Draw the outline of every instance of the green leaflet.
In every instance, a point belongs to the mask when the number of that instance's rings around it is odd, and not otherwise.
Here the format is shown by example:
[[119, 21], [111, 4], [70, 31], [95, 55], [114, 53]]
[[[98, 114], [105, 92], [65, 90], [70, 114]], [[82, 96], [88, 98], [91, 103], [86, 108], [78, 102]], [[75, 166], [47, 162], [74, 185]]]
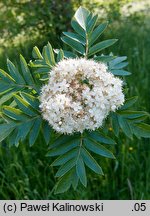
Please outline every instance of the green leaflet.
[[2, 96], [2, 98], [0, 98], [0, 106], [9, 100], [13, 97], [13, 93], [9, 92], [11, 93], [7, 93], [6, 95]]
[[119, 124], [121, 128], [126, 135], [127, 136], [132, 139], [132, 131], [130, 125], [127, 120], [128, 119], [126, 119], [121, 116], [118, 117]]
[[150, 138], [150, 125], [143, 123], [137, 123], [135, 124], [134, 125], [133, 130], [135, 135], [138, 137], [141, 137]]
[[84, 141], [85, 147], [91, 151], [95, 153], [100, 155], [101, 156], [114, 159], [115, 158], [113, 154], [108, 150], [104, 147], [95, 141], [90, 139], [85, 138]]
[[30, 116], [36, 116], [37, 114], [37, 110], [33, 109], [32, 106], [19, 96], [17, 95], [15, 95], [14, 98], [17, 105], [21, 111]]
[[64, 164], [60, 167], [55, 176], [57, 177], [61, 177], [62, 176], [72, 169], [75, 165], [75, 158], [73, 158], [69, 160]]
[[76, 172], [75, 168], [73, 168], [73, 169], [72, 173], [73, 171], [72, 176], [72, 180], [71, 178], [72, 182], [72, 185], [74, 190], [76, 190], [76, 189], [78, 185], [79, 179]]
[[35, 46], [32, 51], [32, 55], [34, 59], [43, 59], [42, 55], [38, 48], [38, 47]]
[[55, 148], [63, 144], [71, 142], [77, 139], [80, 139], [80, 136], [78, 135], [72, 135], [70, 136], [66, 135], [62, 135], [58, 137], [53, 143], [53, 145], [52, 143], [49, 147], [49, 149]]
[[[67, 187], [65, 190], [68, 190], [71, 186], [72, 185], [75, 190], [77, 186], [79, 181], [86, 187], [87, 183], [87, 178], [86, 174], [85, 165], [91, 169], [93, 171], [99, 174], [103, 175], [103, 173], [102, 169], [93, 157], [87, 150], [88, 149], [93, 152], [106, 157], [110, 158], [114, 158], [114, 156], [111, 152], [101, 145], [94, 140], [92, 140], [86, 135], [88, 134], [84, 134], [84, 139], [82, 136], [76, 135], [75, 139], [70, 139], [74, 137], [72, 136], [61, 136], [56, 139], [55, 144], [48, 153], [47, 156], [59, 156], [59, 157], [55, 159], [51, 166], [60, 166], [55, 176], [59, 178], [58, 183], [59, 187], [61, 188], [63, 187], [63, 183], [61, 180], [69, 176], [71, 183]], [[105, 136], [105, 138], [100, 136], [104, 142], [108, 140], [111, 144], [115, 144], [112, 140]], [[56, 192], [57, 190], [57, 185], [56, 187]]]
[[7, 60], [7, 66], [10, 74], [9, 74], [2, 70], [0, 70], [0, 93], [4, 95], [4, 94], [13, 93], [13, 92], [15, 93], [19, 91], [31, 92], [33, 89], [36, 90], [37, 90], [36, 86], [28, 67], [26, 62], [22, 55], [20, 58], [21, 69], [20, 73], [18, 70], [16, 66], [9, 60]]
[[76, 41], [69, 37], [64, 36], [61, 38], [63, 42], [67, 44], [74, 49], [79, 53], [84, 55], [85, 51], [85, 50], [82, 44], [81, 44], [77, 41]]
[[52, 166], [59, 166], [64, 164], [69, 160], [73, 158], [77, 155], [78, 151], [78, 149], [77, 148], [73, 148], [73, 149], [62, 155], [57, 158], [51, 165]]
[[[140, 123], [148, 117], [148, 113], [147, 113], [143, 111], [137, 111], [127, 110], [124, 108], [128, 108], [130, 107], [136, 102], [137, 98], [135, 97], [128, 99], [127, 101], [122, 108], [115, 113], [112, 113], [111, 115], [112, 127], [114, 130], [115, 135], [118, 137], [119, 135], [119, 128], [121, 128], [123, 132], [124, 132], [126, 136], [132, 139], [133, 138], [133, 134], [139, 138], [141, 137], [148, 136], [148, 131], [144, 132], [144, 130], [142, 130], [142, 127], [137, 127], [138, 124], [143, 124], [145, 123]], [[145, 133], [147, 134], [144, 134]]]
[[128, 64], [128, 62], [124, 62], [117, 64], [111, 67], [111, 69], [121, 69], [127, 66]]
[[125, 110], [118, 110], [118, 112], [116, 112], [124, 118], [131, 119], [133, 119], [139, 117], [145, 116], [149, 115], [147, 113], [143, 111], [139, 111]]
[[[91, 34], [96, 24], [98, 19], [98, 15], [93, 16], [93, 14], [91, 18], [88, 22], [87, 25], [87, 34]], [[89, 17], [89, 16], [88, 15], [88, 17]]]
[[85, 148], [82, 148], [81, 153], [83, 160], [86, 165], [87, 166], [96, 173], [99, 174], [103, 175], [103, 173], [102, 169], [98, 164], [96, 161], [91, 155]]
[[49, 144], [52, 132], [52, 130], [50, 126], [47, 124], [49, 123], [44, 121], [43, 123], [42, 130], [45, 141], [47, 145]]
[[41, 118], [37, 118], [34, 122], [33, 127], [32, 127], [30, 132], [29, 135], [29, 145], [32, 146], [35, 142], [39, 134], [40, 129], [42, 121]]
[[98, 131], [94, 131], [92, 132], [88, 132], [87, 136], [91, 137], [89, 138], [95, 140], [98, 142], [108, 144], [112, 144], [112, 145], [116, 144], [114, 140], [105, 135]]
[[49, 64], [48, 65], [44, 59], [40, 60], [42, 59], [38, 59], [33, 62], [31, 60], [29, 65], [34, 68], [41, 68], [41, 67], [45, 69], [50, 69], [51, 66]]
[[112, 45], [116, 42], [117, 42], [118, 39], [109, 39], [111, 40], [106, 40], [98, 43], [91, 47], [89, 50], [88, 56], [94, 55], [95, 53], [99, 52], [104, 49]]
[[79, 8], [76, 12], [74, 16], [74, 17], [79, 25], [86, 31], [88, 18], [89, 14], [90, 14], [88, 10], [82, 7], [79, 7]]
[[69, 189], [72, 183], [73, 178], [74, 174], [73, 168], [72, 170], [71, 170], [59, 179], [59, 180], [55, 187], [55, 194], [62, 193], [63, 193]]
[[123, 69], [128, 65], [128, 64], [129, 63], [124, 61], [128, 58], [125, 56], [121, 56], [123, 57], [117, 57], [109, 62], [108, 67], [111, 72], [115, 75], [122, 76], [126, 76], [131, 75], [131, 73]]
[[16, 82], [21, 84], [25, 84], [25, 82], [23, 78], [20, 74], [18, 70], [12, 62], [8, 59], [7, 60], [7, 65], [9, 72], [12, 77]]
[[12, 134], [11, 133], [14, 129], [15, 128], [15, 124], [13, 123], [3, 123], [5, 124], [0, 124], [0, 142], [1, 142], [6, 138], [10, 135], [8, 134]]
[[24, 121], [30, 117], [28, 116], [26, 116], [23, 112], [18, 109], [11, 107], [7, 106], [3, 106], [3, 113], [7, 116], [14, 120], [19, 121]]
[[[8, 143], [9, 143], [9, 147], [14, 146], [18, 147], [19, 144], [18, 137], [17, 137], [18, 131], [17, 128], [14, 129], [13, 132], [9, 135], [7, 140], [8, 140]], [[16, 138], [17, 138], [17, 139]], [[17, 141], [18, 141], [18, 142]]]
[[82, 27], [81, 27], [75, 19], [74, 17], [71, 22], [71, 25], [72, 27], [75, 31], [76, 32], [80, 35], [84, 37], [85, 38], [86, 38], [86, 34]]
[[115, 65], [119, 64], [127, 59], [127, 57], [125, 56], [121, 56], [123, 57], [118, 57], [113, 60], [109, 63], [110, 68], [114, 67]]
[[77, 58], [77, 55], [69, 51], [64, 51], [64, 57], [69, 58]]
[[30, 104], [30, 105], [33, 109], [37, 111], [39, 108], [39, 102], [38, 98], [32, 95], [25, 92], [21, 92], [20, 94], [23, 99], [29, 104]]
[[86, 187], [87, 185], [87, 180], [85, 168], [83, 160], [81, 156], [80, 155], [76, 162], [76, 169], [77, 175], [79, 178], [82, 184]]
[[57, 55], [57, 62], [58, 62], [64, 59], [64, 53], [62, 49], [60, 49]]
[[78, 146], [80, 142], [80, 141], [78, 138], [77, 140], [73, 140], [70, 142], [64, 144], [60, 144], [62, 145], [58, 148], [55, 148], [51, 150], [47, 153], [47, 156], [54, 156], [61, 155], [65, 153]]
[[4, 82], [0, 82], [1, 86], [0, 84], [0, 93], [6, 93], [4, 92], [9, 90], [10, 92], [12, 88], [9, 86], [11, 88], [8, 88], [8, 84]]
[[118, 117], [115, 113], [111, 113], [111, 122], [113, 130], [113, 131], [116, 137], [117, 136], [118, 137], [119, 136], [119, 132], [120, 126], [119, 127]]
[[32, 85], [30, 86], [34, 85], [34, 81], [30, 71], [24, 58], [21, 54], [20, 57], [20, 59], [21, 67], [24, 79], [25, 80], [27, 84]]
[[115, 56], [111, 56], [107, 55], [109, 56], [105, 55], [100, 55], [102, 56], [97, 56], [93, 58], [94, 60], [100, 62], [98, 61], [103, 62], [108, 62], [115, 58]]
[[70, 32], [63, 32], [64, 35], [72, 39], [73, 40], [78, 42], [82, 44], [83, 45], [87, 44], [86, 43], [86, 42], [85, 38], [77, 34]]
[[46, 63], [50, 66], [54, 66], [55, 64], [55, 59], [52, 47], [50, 43], [48, 43], [47, 46], [44, 46], [42, 54], [44, 58]]
[[138, 98], [137, 96], [133, 97], [132, 97], [128, 99], [127, 98], [123, 106], [121, 106], [120, 110], [125, 110], [130, 107], [135, 103], [136, 103], [136, 102]]
[[[74, 53], [66, 50], [62, 50], [63, 54], [64, 54], [64, 58], [77, 58], [77, 55]], [[59, 50], [60, 49], [55, 49], [54, 51], [57, 55], [57, 57], [61, 49]]]
[[61, 38], [63, 42], [67, 44], [73, 48], [76, 51], [82, 55], [88, 57], [86, 56], [90, 56], [109, 46], [113, 44], [116, 40], [110, 40], [102, 42], [102, 44], [99, 44], [99, 43], [92, 47], [91, 46], [99, 37], [107, 27], [108, 23], [104, 23], [95, 28], [97, 22], [98, 16], [91, 13], [86, 9], [82, 7], [80, 7], [76, 12], [72, 20], [71, 24], [76, 33], [69, 32], [65, 32], [63, 33], [65, 36]]
[[10, 83], [15, 83], [15, 81], [9, 74], [4, 71], [5, 70], [0, 69], [0, 78], [2, 78], [3, 82]]
[[[19, 109], [9, 106], [3, 106], [2, 113], [3, 111], [3, 117], [8, 121], [11, 126], [12, 122], [14, 127], [13, 127], [15, 136], [12, 134], [11, 133], [13, 130], [10, 130], [10, 133], [7, 134], [10, 135], [10, 139], [8, 139], [9, 144], [18, 146], [18, 145], [20, 141], [24, 141], [28, 134], [29, 134], [29, 144], [32, 145], [34, 144], [38, 136], [40, 128], [42, 121], [36, 108], [38, 108], [34, 105], [37, 103], [37, 98], [34, 97], [30, 95], [30, 96], [26, 93], [22, 93], [22, 95], [24, 95], [26, 99], [25, 101], [24, 98], [17, 95], [14, 96], [16, 104], [16, 107], [17, 105]], [[31, 102], [32, 106], [30, 104]], [[36, 101], [35, 103], [33, 102]]]
[[113, 69], [111, 70], [112, 74], [120, 76], [126, 76], [131, 75], [131, 73], [125, 70]]
[[108, 23], [107, 21], [106, 23], [100, 24], [92, 33], [89, 40], [89, 47], [96, 41], [107, 27]]
[[[50, 70], [54, 67], [56, 63], [55, 58], [54, 52], [52, 47], [49, 41], [47, 45], [43, 47], [42, 54], [41, 53], [37, 47], [34, 47], [32, 53], [34, 59], [35, 59], [34, 61], [30, 61], [29, 66], [34, 69], [34, 74], [36, 74], [35, 78], [36, 77], [38, 77], [37, 81], [38, 85], [39, 83], [38, 90], [40, 85], [41, 87], [42, 83], [40, 82], [44, 82], [47, 81]], [[57, 54], [57, 61], [63, 59], [63, 51], [61, 50], [59, 54], [58, 56]]]
[[[16, 131], [17, 132], [14, 140], [14, 143], [17, 144], [20, 142], [18, 141], [24, 141], [25, 139], [29, 133], [34, 123], [34, 121], [26, 121], [28, 122], [24, 122], [24, 123], [19, 125]], [[13, 146], [13, 143], [12, 144]]]

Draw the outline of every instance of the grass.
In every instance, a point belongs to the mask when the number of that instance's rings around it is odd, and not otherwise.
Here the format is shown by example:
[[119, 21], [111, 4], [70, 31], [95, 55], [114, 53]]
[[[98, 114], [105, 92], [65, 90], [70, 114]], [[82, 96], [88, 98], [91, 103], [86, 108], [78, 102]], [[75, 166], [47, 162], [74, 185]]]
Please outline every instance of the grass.
[[[5, 142], [0, 147], [0, 199], [107, 199], [150, 199], [150, 165], [150, 146], [149, 140], [143, 139], [138, 141], [135, 137], [132, 141], [122, 135], [115, 148], [115, 154], [117, 159], [115, 161], [106, 159], [99, 159], [104, 168], [105, 176], [103, 177], [94, 174], [90, 172], [88, 174], [88, 187], [86, 188], [80, 186], [76, 191], [70, 190], [70, 191], [60, 195], [54, 195], [53, 190], [56, 180], [54, 176], [55, 171], [50, 166], [51, 162], [51, 158], [44, 157], [47, 151], [47, 147], [43, 140], [42, 136], [40, 135], [38, 140], [34, 146], [30, 148], [28, 147], [28, 143], [23, 143], [17, 148], [15, 147], [9, 148]], [[131, 77], [127, 78], [127, 82], [129, 86], [128, 96], [138, 95], [139, 99], [134, 108], [149, 111], [150, 107], [149, 101], [150, 101], [149, 87], [150, 75], [149, 71], [150, 65], [149, 53], [150, 45], [150, 41], [149, 37], [150, 33], [150, 28], [147, 23], [149, 23], [149, 18], [146, 14], [137, 13], [136, 15], [125, 18], [120, 22], [115, 22], [111, 24], [104, 37], [108, 38], [115, 37], [119, 39], [118, 45], [113, 48], [113, 53], [121, 55], [128, 55], [129, 69], [132, 73]], [[30, 51], [26, 51], [27, 56]]]

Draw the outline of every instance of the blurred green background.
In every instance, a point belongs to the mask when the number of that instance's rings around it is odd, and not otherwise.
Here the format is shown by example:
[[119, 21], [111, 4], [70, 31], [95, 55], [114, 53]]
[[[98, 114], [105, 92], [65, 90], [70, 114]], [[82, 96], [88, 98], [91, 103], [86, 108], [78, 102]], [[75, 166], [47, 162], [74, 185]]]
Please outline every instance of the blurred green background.
[[[0, 68], [6, 69], [6, 58], [8, 57], [16, 64], [20, 52], [27, 60], [31, 59], [31, 53], [33, 46], [37, 45], [40, 49], [49, 41], [55, 49], [63, 45], [60, 39], [61, 31], [71, 31], [70, 21], [76, 9], [81, 5], [86, 7], [99, 15], [99, 23], [108, 20], [110, 24], [108, 28], [101, 39], [118, 38], [119, 42], [110, 49], [116, 55], [124, 55], [128, 56], [129, 65], [128, 70], [132, 72], [132, 76], [126, 78], [129, 86], [128, 96], [138, 95], [139, 99], [135, 106], [135, 109], [149, 111], [150, 109], [150, 93], [149, 89], [150, 83], [150, 60], [149, 56], [150, 48], [150, 0], [138, 0], [134, 1], [130, 0], [90, 0], [6, 0], [0, 0]], [[150, 146], [149, 140], [144, 139], [140, 140], [130, 140], [122, 135], [115, 150], [117, 160], [114, 161], [102, 158], [98, 160], [104, 168], [105, 177], [102, 177], [90, 172], [88, 174], [88, 188], [80, 186], [77, 191], [70, 190], [70, 191], [60, 195], [54, 195], [53, 190], [56, 180], [54, 176], [54, 170], [50, 167], [51, 159], [44, 157], [47, 151], [47, 147], [41, 135], [39, 135], [39, 139], [33, 147], [29, 148], [27, 143], [23, 143], [17, 148], [12, 146], [11, 150], [4, 142], [0, 147], [0, 199], [150, 199]]]

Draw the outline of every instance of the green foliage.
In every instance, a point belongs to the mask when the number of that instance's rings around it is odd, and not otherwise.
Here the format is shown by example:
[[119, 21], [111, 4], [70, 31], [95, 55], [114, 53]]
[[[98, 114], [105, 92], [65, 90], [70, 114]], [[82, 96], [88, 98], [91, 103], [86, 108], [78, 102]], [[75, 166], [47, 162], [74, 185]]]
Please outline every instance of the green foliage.
[[66, 36], [61, 37], [62, 41], [68, 45], [80, 54], [86, 57], [92, 56], [96, 53], [98, 53], [104, 49], [112, 45], [117, 41], [116, 39], [112, 39], [100, 42], [95, 44], [96, 41], [102, 33], [106, 28], [108, 23], [104, 23], [95, 28], [95, 26], [97, 22], [97, 15], [94, 15], [87, 10], [87, 9], [80, 7], [76, 12], [72, 20], [71, 24], [76, 33], [64, 32], [62, 33]]
[[[27, 94], [27, 93], [23, 93], [21, 94], [26, 96], [26, 100], [22, 97], [18, 95], [14, 95], [14, 99], [18, 108], [16, 108], [9, 106], [3, 106], [2, 111], [2, 117], [4, 122], [1, 126], [1, 130], [0, 133], [1, 137], [1, 141], [5, 139], [6, 138], [8, 138], [8, 141], [9, 145], [14, 145], [18, 146], [19, 142], [21, 142], [25, 140], [28, 134], [29, 134], [29, 144], [30, 146], [34, 144], [39, 134], [40, 129], [42, 122], [42, 120], [40, 114], [37, 109], [37, 103], [39, 103], [36, 97]], [[31, 98], [32, 97], [32, 101], [30, 104]]]
[[150, 126], [142, 121], [149, 116], [146, 112], [127, 110], [137, 101], [136, 97], [127, 99], [125, 104], [115, 113], [111, 113], [109, 120], [110, 119], [114, 134], [111, 138], [108, 135], [108, 131], [104, 129], [100, 129], [94, 132], [86, 131], [82, 134], [75, 134], [71, 136], [61, 135], [55, 134], [47, 123], [41, 117], [39, 106], [39, 101], [40, 87], [45, 84], [52, 68], [60, 61], [64, 58], [73, 58], [82, 56], [86, 58], [93, 58], [97, 61], [102, 61], [108, 64], [109, 69], [114, 75], [123, 76], [130, 75], [130, 73], [123, 68], [127, 66], [126, 56], [118, 57], [111, 55], [105, 55], [100, 52], [112, 45], [118, 40], [114, 39], [110, 39], [98, 42], [97, 41], [106, 28], [109, 23], [102, 23], [96, 27], [98, 18], [97, 15], [94, 15], [84, 8], [80, 7], [76, 12], [72, 20], [71, 25], [75, 32], [63, 32], [62, 41], [73, 49], [72, 51], [62, 50], [64, 49], [53, 50], [53, 49], [50, 43], [43, 47], [42, 53], [37, 47], [34, 47], [32, 53], [34, 60], [30, 61], [29, 66], [23, 56], [20, 56], [20, 67], [18, 68], [9, 60], [7, 61], [8, 73], [0, 69], [0, 93], [2, 97], [0, 100], [1, 108], [0, 142], [5, 140], [8, 144], [18, 146], [20, 142], [24, 142], [27, 138], [30, 146], [32, 146], [36, 141], [40, 132], [41, 131], [47, 145], [49, 145], [48, 157], [53, 157], [58, 156], [52, 164], [51, 166], [60, 166], [56, 173], [58, 181], [55, 187], [55, 193], [61, 193], [66, 191], [72, 186], [74, 190], [76, 190], [79, 182], [86, 187], [87, 185], [87, 180], [86, 167], [103, 176], [103, 172], [96, 155], [102, 157], [114, 159], [115, 157], [111, 150], [110, 145], [114, 145], [121, 132], [131, 139], [135, 136], [138, 138], [144, 137], [146, 138], [150, 137]]
[[[149, 125], [145, 124], [143, 125], [142, 121], [149, 117], [149, 114], [143, 111], [139, 111], [127, 110], [136, 102], [137, 98], [138, 97], [133, 97], [128, 99], [127, 99], [125, 103], [116, 113], [112, 113], [111, 115], [112, 127], [114, 128], [114, 132], [117, 137], [119, 136], [119, 133], [120, 127], [125, 134], [125, 135], [132, 139], [134, 134], [137, 138], [146, 137], [150, 137], [150, 135], [148, 135], [148, 131]], [[141, 129], [141, 132], [138, 131]]]
[[[53, 166], [60, 166], [55, 176], [60, 178], [56, 186], [55, 191], [57, 194], [61, 191], [65, 192], [67, 190], [71, 187], [71, 184], [75, 189], [80, 181], [85, 187], [87, 184], [87, 179], [85, 166], [86, 166], [96, 173], [103, 175], [103, 173], [102, 169], [98, 163], [91, 154], [90, 152], [95, 153], [103, 157], [111, 158], [114, 159], [114, 155], [106, 148], [100, 143], [102, 143], [112, 145], [110, 144], [115, 144], [114, 140], [113, 140], [107, 136], [98, 131], [96, 132], [86, 132], [81, 136], [80, 134], [76, 134], [71, 136], [61, 136], [56, 139], [50, 146], [50, 148], [47, 154], [48, 157], [56, 156], [60, 156], [50, 165]], [[68, 183], [64, 188], [64, 181]], [[68, 177], [70, 180], [70, 182], [67, 182]], [[74, 187], [74, 182], [76, 179], [76, 183]]]
[[126, 76], [131, 74], [131, 73], [123, 69], [125, 67], [128, 65], [128, 64], [129, 63], [124, 61], [128, 58], [125, 56], [121, 56], [123, 57], [118, 57], [110, 61], [109, 62], [109, 70], [115, 75], [122, 76]]

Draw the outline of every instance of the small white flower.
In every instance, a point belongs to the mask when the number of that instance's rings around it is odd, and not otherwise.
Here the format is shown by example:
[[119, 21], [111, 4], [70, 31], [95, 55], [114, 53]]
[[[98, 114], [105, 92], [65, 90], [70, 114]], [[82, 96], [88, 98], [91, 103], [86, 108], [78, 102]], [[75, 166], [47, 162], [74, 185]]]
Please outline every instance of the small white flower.
[[121, 79], [114, 77], [114, 75], [109, 72], [107, 66], [103, 63], [98, 63], [92, 60], [87, 60], [83, 58], [78, 59], [71, 59], [63, 60], [54, 67], [50, 73], [49, 81], [47, 85], [43, 86], [41, 93], [40, 100], [41, 101], [40, 108], [42, 112], [43, 118], [48, 121], [51, 126], [58, 132], [67, 134], [71, 134], [75, 132], [80, 132], [82, 133], [85, 129], [94, 130], [97, 128], [101, 127], [104, 120], [106, 118], [110, 111], [114, 111], [124, 103], [124, 95], [122, 91], [122, 87], [123, 83]]

